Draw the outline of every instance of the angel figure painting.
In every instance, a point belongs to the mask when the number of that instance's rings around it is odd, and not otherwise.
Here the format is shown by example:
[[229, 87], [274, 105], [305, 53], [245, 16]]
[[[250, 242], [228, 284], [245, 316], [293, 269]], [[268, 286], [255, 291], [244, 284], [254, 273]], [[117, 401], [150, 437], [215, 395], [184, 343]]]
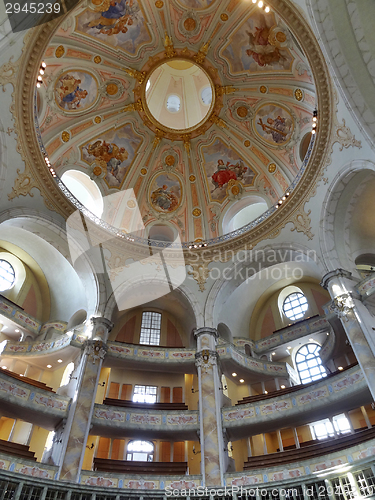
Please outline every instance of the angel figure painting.
[[253, 184], [255, 176], [255, 172], [248, 166], [244, 162], [240, 156], [234, 151], [226, 146], [219, 138], [214, 143], [203, 148], [203, 154], [205, 161], [205, 167], [211, 199], [217, 201], [222, 202], [227, 195], [227, 187], [231, 180], [236, 181], [240, 181], [244, 186]]
[[118, 131], [109, 131], [102, 136], [88, 143], [82, 147], [82, 159], [91, 165], [94, 164], [107, 174], [104, 178], [109, 187], [120, 187], [125, 177], [136, 152], [141, 142], [141, 138], [135, 133], [130, 125], [127, 125]]
[[232, 73], [240, 73], [246, 71], [270, 71], [292, 69], [293, 58], [288, 48], [284, 46], [286, 39], [285, 32], [279, 31], [275, 34], [277, 30], [277, 23], [274, 14], [270, 13], [266, 15], [260, 12], [255, 12], [231, 35], [230, 40], [222, 52], [223, 57], [228, 61]]
[[88, 73], [81, 71], [71, 71], [64, 74], [57, 80], [55, 87], [55, 99], [59, 107], [67, 111], [80, 111], [88, 108], [95, 100], [97, 96], [97, 85], [95, 79]]
[[139, 6], [137, 0], [92, 0], [92, 5], [90, 9], [86, 9], [77, 19], [77, 28], [80, 31], [101, 39], [111, 45], [120, 46], [129, 53], [136, 54], [139, 45], [149, 42], [151, 38], [147, 28], [147, 23]]
[[179, 179], [173, 174], [162, 174], [157, 176], [152, 183], [150, 190], [150, 202], [153, 208], [159, 212], [166, 213], [170, 213], [177, 209], [181, 202], [181, 185]]
[[269, 143], [275, 145], [281, 145], [287, 143], [290, 139], [294, 128], [294, 124], [291, 116], [285, 109], [275, 105], [267, 104], [260, 107], [257, 112], [255, 118], [254, 123], [256, 131], [261, 137]]

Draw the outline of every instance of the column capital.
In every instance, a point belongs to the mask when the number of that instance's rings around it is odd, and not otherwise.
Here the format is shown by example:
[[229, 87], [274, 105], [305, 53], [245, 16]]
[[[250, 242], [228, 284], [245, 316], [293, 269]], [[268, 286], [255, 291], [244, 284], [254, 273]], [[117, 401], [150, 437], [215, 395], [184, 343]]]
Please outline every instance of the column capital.
[[106, 327], [108, 331], [108, 333], [111, 331], [114, 325], [111, 321], [106, 318], [102, 317], [91, 317], [90, 320], [93, 326], [97, 326], [102, 325]]
[[328, 289], [329, 284], [332, 279], [342, 277], [350, 279], [352, 277], [352, 273], [341, 268], [336, 269], [336, 270], [329, 272], [323, 276], [322, 280], [321, 280], [320, 284], [323, 288]]
[[91, 362], [95, 364], [97, 360], [103, 360], [107, 352], [108, 348], [107, 344], [101, 340], [97, 340], [89, 339], [84, 342], [83, 346], [88, 357]]
[[193, 333], [194, 333], [194, 337], [197, 339], [200, 336], [204, 334], [213, 335], [215, 338], [216, 340], [219, 336], [219, 335], [216, 328], [208, 327], [200, 327], [202, 328], [195, 329]]

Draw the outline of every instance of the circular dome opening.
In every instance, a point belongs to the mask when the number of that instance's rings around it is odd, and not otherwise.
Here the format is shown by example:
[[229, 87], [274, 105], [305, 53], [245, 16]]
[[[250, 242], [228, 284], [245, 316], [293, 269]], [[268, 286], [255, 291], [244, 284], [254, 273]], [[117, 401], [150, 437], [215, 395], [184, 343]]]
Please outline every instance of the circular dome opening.
[[187, 130], [199, 126], [208, 116], [213, 105], [213, 99], [212, 84], [208, 76], [202, 68], [192, 62], [181, 59], [174, 59], [173, 61], [165, 62], [153, 70], [146, 84], [146, 93], [145, 100], [151, 116], [163, 127], [174, 130]]

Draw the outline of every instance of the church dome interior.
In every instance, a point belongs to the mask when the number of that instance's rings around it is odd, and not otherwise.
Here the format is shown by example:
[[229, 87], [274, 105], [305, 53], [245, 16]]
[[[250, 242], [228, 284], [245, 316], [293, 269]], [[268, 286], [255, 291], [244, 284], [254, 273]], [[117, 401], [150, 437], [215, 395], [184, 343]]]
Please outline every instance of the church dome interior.
[[375, 9], [367, 0], [82, 0], [74, 4], [56, 1], [34, 12], [33, 2], [0, 13], [0, 403], [0, 500], [161, 500], [200, 497], [204, 500], [347, 500], [375, 498], [375, 155], [375, 42], [372, 25]]

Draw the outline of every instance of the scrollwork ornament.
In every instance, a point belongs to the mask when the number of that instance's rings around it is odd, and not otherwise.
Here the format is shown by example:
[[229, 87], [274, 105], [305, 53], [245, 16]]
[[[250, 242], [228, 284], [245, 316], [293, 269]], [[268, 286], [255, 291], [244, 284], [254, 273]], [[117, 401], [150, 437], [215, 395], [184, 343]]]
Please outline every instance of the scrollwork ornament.
[[218, 355], [217, 352], [206, 349], [198, 353], [196, 353], [196, 359], [195, 364], [197, 368], [200, 367], [203, 371], [208, 372], [209, 369], [214, 366], [217, 366]]
[[188, 271], [188, 275], [191, 275], [197, 282], [199, 286], [199, 289], [202, 293], [205, 289], [205, 285], [209, 276], [209, 271], [207, 263], [203, 262], [204, 263], [190, 264], [191, 268], [192, 266], [192, 271]]
[[83, 345], [89, 361], [93, 364], [96, 364], [96, 360], [97, 361], [103, 360], [107, 352], [108, 348], [107, 344], [99, 340], [86, 340]]

